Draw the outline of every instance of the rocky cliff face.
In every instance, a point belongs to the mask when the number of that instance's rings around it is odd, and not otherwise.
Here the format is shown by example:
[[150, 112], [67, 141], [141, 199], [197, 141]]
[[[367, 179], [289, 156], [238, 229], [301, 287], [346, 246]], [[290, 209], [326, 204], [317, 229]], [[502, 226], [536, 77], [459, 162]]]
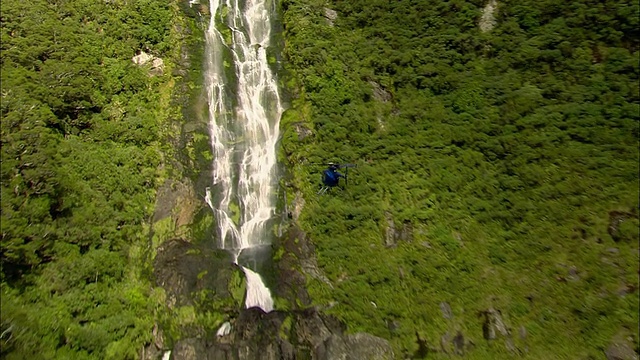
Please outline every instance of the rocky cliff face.
[[[176, 85], [180, 90], [173, 94], [174, 102], [182, 105], [183, 118], [176, 119], [176, 134], [170, 139], [175, 149], [175, 159], [171, 164], [177, 178], [168, 180], [158, 193], [152, 238], [153, 276], [156, 286], [164, 288], [163, 308], [158, 310], [157, 323], [153, 330], [153, 340], [140, 352], [143, 360], [163, 360], [169, 350], [173, 360], [313, 359], [328, 360], [393, 359], [394, 353], [386, 340], [367, 334], [345, 334], [346, 326], [315, 307], [305, 288], [308, 276], [329, 283], [317, 265], [313, 244], [295, 224], [304, 204], [304, 199], [298, 194], [291, 216], [292, 223], [285, 232], [272, 246], [272, 253], [276, 254], [271, 272], [259, 271], [264, 276], [277, 279], [274, 284], [266, 281], [275, 297], [277, 310], [267, 313], [258, 308], [244, 309], [246, 286], [243, 272], [232, 260], [228, 252], [214, 248], [214, 220], [197, 194], [203, 194], [205, 185], [211, 182], [204, 162], [197, 160], [210, 158], [206, 123], [201, 115], [204, 103], [201, 96], [195, 94], [202, 86], [194, 79], [201, 69], [201, 41], [188, 41], [190, 37], [200, 36], [208, 10], [204, 6], [182, 0], [181, 8], [189, 18], [179, 32], [184, 45], [174, 75], [185, 78]], [[151, 69], [160, 68], [159, 62], [144, 53], [132, 60], [142, 66], [151, 65]], [[301, 123], [295, 126], [299, 139], [312, 136], [311, 130]], [[334, 13], [327, 11], [328, 20], [333, 20]]]
[[347, 335], [343, 333], [344, 329], [335, 319], [325, 316], [313, 309], [290, 311], [276, 311], [265, 313], [257, 308], [241, 310], [239, 317], [233, 322], [232, 330], [228, 335], [207, 339], [190, 338], [181, 340], [175, 344], [172, 356], [173, 360], [255, 360], [306, 359], [329, 360], [393, 359], [393, 353], [390, 346], [385, 340], [363, 333]]
[[[225, 251], [211, 249], [182, 240], [170, 240], [159, 247], [154, 266], [154, 276], [157, 285], [165, 288], [165, 302], [170, 317], [164, 325], [164, 331], [154, 331], [155, 341], [147, 347], [144, 359], [160, 359], [164, 351], [171, 350], [171, 358], [175, 360], [211, 360], [300, 359], [335, 360], [394, 359], [393, 349], [386, 340], [365, 333], [345, 334], [346, 327], [333, 317], [324, 314], [311, 304], [311, 300], [304, 287], [306, 276], [323, 276], [315, 264], [313, 247], [305, 233], [296, 227], [290, 227], [286, 234], [273, 245], [284, 252], [276, 264], [278, 282], [273, 292], [287, 310], [278, 310], [267, 313], [258, 308], [244, 309], [244, 280], [238, 267], [234, 265]], [[217, 331], [227, 321], [231, 329], [223, 334]], [[215, 321], [204, 321], [213, 317]]]

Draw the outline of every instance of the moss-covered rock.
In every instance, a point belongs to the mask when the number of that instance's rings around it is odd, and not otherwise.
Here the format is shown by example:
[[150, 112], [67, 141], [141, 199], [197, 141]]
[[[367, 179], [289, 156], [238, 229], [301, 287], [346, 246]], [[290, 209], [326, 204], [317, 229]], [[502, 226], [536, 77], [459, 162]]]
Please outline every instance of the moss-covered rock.
[[154, 264], [154, 274], [156, 285], [163, 288], [166, 294], [165, 303], [167, 309], [164, 317], [165, 325], [173, 339], [215, 333], [218, 327], [230, 316], [234, 316], [242, 308], [245, 284], [245, 280], [239, 268], [232, 261], [231, 256], [227, 251], [208, 248], [181, 240], [175, 239], [163, 243], [158, 249]]

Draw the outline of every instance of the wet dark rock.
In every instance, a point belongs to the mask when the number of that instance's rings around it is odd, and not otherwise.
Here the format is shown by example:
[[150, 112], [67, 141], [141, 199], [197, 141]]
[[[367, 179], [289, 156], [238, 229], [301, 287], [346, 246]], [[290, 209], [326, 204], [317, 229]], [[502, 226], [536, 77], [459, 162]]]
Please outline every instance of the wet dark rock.
[[[229, 336], [231, 341], [221, 341], [217, 338], [210, 339], [194, 338], [180, 340], [174, 345], [173, 360], [251, 360], [310, 359], [325, 360], [342, 359], [346, 360], [353, 359], [393, 359], [393, 353], [390, 345], [386, 340], [367, 334], [344, 335], [342, 325], [336, 320], [311, 309], [288, 312], [276, 311], [265, 313], [257, 308], [242, 310]], [[285, 331], [284, 322], [288, 317], [296, 325]], [[284, 338], [279, 334], [284, 333]]]
[[148, 344], [147, 346], [143, 347], [140, 353], [140, 359], [145, 360], [155, 360], [160, 359], [163, 353], [163, 350], [159, 348], [154, 344]]
[[140, 359], [145, 360], [156, 360], [160, 358], [165, 351], [169, 350], [165, 345], [164, 339], [165, 341], [164, 335], [158, 324], [154, 324], [151, 333], [153, 340], [150, 344], [142, 348]]
[[188, 179], [183, 179], [182, 181], [168, 180], [159, 188], [156, 198], [156, 203], [154, 207], [155, 211], [153, 217], [153, 223], [157, 222], [167, 217], [172, 216], [176, 228], [190, 223], [195, 213], [200, 202], [195, 196], [193, 192], [193, 186]]
[[292, 344], [289, 341], [283, 340], [280, 343], [280, 350], [281, 360], [295, 360], [296, 358], [296, 350]]
[[194, 305], [192, 294], [198, 291], [209, 290], [218, 297], [223, 298], [230, 296], [228, 288], [230, 279], [233, 273], [240, 270], [233, 264], [229, 253], [223, 250], [207, 249], [179, 239], [164, 242], [158, 249], [154, 264], [154, 276], [156, 284], [164, 288], [167, 295], [167, 307], [172, 308], [190, 305]]
[[277, 281], [274, 276], [274, 266], [272, 256], [272, 247], [269, 243], [265, 245], [259, 245], [244, 249], [238, 255], [236, 260], [237, 264], [243, 267], [248, 268], [261, 275], [262, 280], [267, 287], [271, 288], [275, 283]]

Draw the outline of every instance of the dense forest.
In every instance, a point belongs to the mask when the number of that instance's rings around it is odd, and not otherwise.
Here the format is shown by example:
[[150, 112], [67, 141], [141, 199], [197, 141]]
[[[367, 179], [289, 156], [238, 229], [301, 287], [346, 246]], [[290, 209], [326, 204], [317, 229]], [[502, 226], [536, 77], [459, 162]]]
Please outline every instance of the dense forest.
[[[640, 7], [630, 0], [504, 1], [493, 3], [495, 20], [480, 27], [486, 2], [478, 0], [279, 0], [282, 54], [271, 55], [289, 99], [289, 110], [283, 115], [280, 160], [287, 170], [283, 179], [289, 207], [302, 212], [294, 218], [315, 246], [321, 276], [308, 276], [308, 287], [316, 306], [344, 321], [349, 332], [367, 332], [390, 340], [399, 359], [444, 358], [460, 353], [471, 359], [601, 359], [612, 347], [638, 353], [639, 291], [638, 176]], [[150, 229], [158, 187], [173, 175], [167, 158], [177, 156], [170, 123], [179, 111], [172, 101], [180, 75], [175, 69], [185, 37], [178, 33], [182, 1], [5, 0], [0, 2], [1, 202], [0, 261], [0, 359], [135, 359], [154, 338], [159, 318], [174, 316], [163, 311], [164, 293], [151, 282]], [[348, 185], [318, 196], [317, 192], [322, 162], [353, 162]], [[208, 317], [208, 330], [215, 332], [224, 317], [219, 314], [193, 314], [192, 307], [182, 318]], [[207, 137], [198, 133], [196, 155], [207, 159]], [[144, 53], [164, 63], [133, 64], [132, 58]]]
[[[7, 0], [1, 2], [1, 139], [2, 149], [1, 188], [2, 209], [0, 246], [2, 290], [0, 339], [1, 359], [131, 359], [137, 357], [143, 344], [150, 340], [156, 305], [148, 277], [142, 276], [143, 252], [148, 236], [148, 220], [153, 211], [155, 188], [164, 175], [160, 168], [168, 109], [169, 77], [177, 41], [170, 27], [176, 10], [165, 1], [152, 0], [134, 1], [23, 1]], [[142, 52], [164, 59], [164, 64], [138, 66], [131, 59]]]
[[[286, 87], [291, 91], [291, 108], [282, 116], [283, 139], [282, 158], [289, 168], [289, 206], [305, 202], [299, 221], [316, 246], [318, 261], [326, 279], [309, 277], [309, 287], [317, 303], [345, 322], [351, 332], [367, 331], [391, 341], [399, 358], [446, 358], [453, 353], [465, 353], [470, 358], [599, 359], [616, 347], [638, 352], [638, 225], [639, 7], [634, 1], [500, 1], [494, 5], [494, 28], [480, 30], [485, 1], [377, 0], [283, 0]], [[321, 164], [327, 161], [357, 163], [346, 188], [317, 196]], [[614, 343], [620, 337], [630, 344]]]

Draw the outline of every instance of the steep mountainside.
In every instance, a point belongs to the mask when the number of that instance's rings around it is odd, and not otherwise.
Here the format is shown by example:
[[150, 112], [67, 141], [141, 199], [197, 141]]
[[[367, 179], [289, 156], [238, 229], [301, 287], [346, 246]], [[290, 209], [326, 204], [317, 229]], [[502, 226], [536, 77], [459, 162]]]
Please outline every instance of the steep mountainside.
[[[282, 159], [289, 167], [287, 198], [293, 216], [315, 244], [320, 272], [309, 272], [308, 283], [314, 301], [347, 323], [350, 332], [366, 331], [391, 341], [399, 358], [445, 358], [454, 352], [481, 359], [513, 358], [516, 353], [532, 359], [553, 358], [584, 359], [638, 352], [638, 137], [639, 104], [638, 83], [638, 5], [630, 1], [493, 1], [493, 27], [480, 24], [486, 4], [482, 1], [284, 0], [282, 4], [285, 45], [285, 68], [292, 107], [284, 114]], [[322, 164], [329, 161], [355, 163], [346, 188], [317, 196]]]
[[167, 175], [165, 157], [170, 152], [165, 141], [170, 132], [168, 119], [175, 115], [169, 102], [175, 79], [171, 74], [180, 55], [178, 30], [177, 7], [164, 1], [20, 1], [8, 0], [1, 3], [1, 185], [2, 216], [0, 224], [1, 296], [0, 359], [132, 359], [138, 357], [143, 345], [151, 341], [153, 325], [162, 293], [153, 288], [143, 271], [148, 265], [149, 222], [153, 214], [156, 189]]

